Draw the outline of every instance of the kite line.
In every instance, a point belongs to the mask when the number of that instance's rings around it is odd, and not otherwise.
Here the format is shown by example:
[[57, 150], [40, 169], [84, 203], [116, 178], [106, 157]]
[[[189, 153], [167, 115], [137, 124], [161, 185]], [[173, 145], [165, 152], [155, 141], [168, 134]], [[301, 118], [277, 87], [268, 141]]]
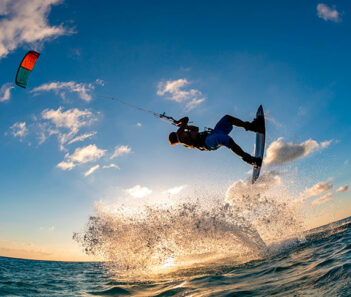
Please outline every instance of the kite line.
[[115, 97], [110, 96], [98, 95], [98, 97], [99, 97], [112, 100], [129, 107], [143, 112], [148, 113], [160, 119], [165, 122], [166, 122], [175, 126], [177, 126], [178, 123], [179, 122], [172, 117], [167, 115], [166, 114], [165, 112], [161, 114], [153, 111], [142, 108], [132, 104], [126, 102]]

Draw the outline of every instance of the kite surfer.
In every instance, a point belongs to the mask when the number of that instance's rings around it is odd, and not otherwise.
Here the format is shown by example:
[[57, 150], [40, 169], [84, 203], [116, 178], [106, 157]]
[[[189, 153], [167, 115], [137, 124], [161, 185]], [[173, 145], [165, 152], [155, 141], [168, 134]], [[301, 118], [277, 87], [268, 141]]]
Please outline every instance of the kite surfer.
[[225, 146], [230, 149], [236, 154], [242, 158], [242, 160], [251, 165], [260, 167], [262, 163], [262, 158], [257, 158], [243, 151], [240, 146], [236, 144], [232, 138], [228, 134], [230, 133], [234, 126], [243, 128], [248, 131], [263, 133], [264, 127], [264, 123], [259, 118], [255, 118], [252, 122], [245, 122], [239, 119], [229, 115], [225, 115], [216, 125], [214, 129], [208, 129], [202, 132], [199, 132], [199, 127], [188, 125], [189, 119], [187, 116], [175, 122], [178, 127], [178, 131], [169, 133], [169, 141], [171, 145], [181, 144], [188, 148], [192, 148], [207, 151], [217, 150], [220, 146]]
[[[262, 159], [264, 151], [265, 129], [265, 124], [263, 110], [262, 106], [260, 106], [256, 114], [256, 118], [251, 122], [245, 122], [230, 115], [225, 115], [216, 125], [214, 129], [208, 129], [202, 132], [199, 132], [199, 128], [195, 126], [189, 125], [189, 118], [185, 117], [179, 120], [175, 120], [172, 116], [168, 116], [164, 113], [160, 114], [137, 106], [114, 97], [105, 96], [99, 95], [102, 97], [110, 99], [135, 109], [151, 114], [160, 119], [178, 127], [177, 132], [173, 132], [169, 134], [169, 141], [171, 145], [181, 144], [188, 148], [192, 148], [209, 151], [216, 150], [221, 146], [225, 146], [231, 150], [249, 164], [254, 166], [254, 172], [256, 170], [254, 181], [258, 178], [260, 169], [262, 164]], [[256, 132], [259, 136], [256, 140], [256, 156], [262, 156], [260, 157], [254, 157], [242, 150], [240, 146], [239, 147], [229, 135], [234, 126], [241, 127], [248, 131]]]

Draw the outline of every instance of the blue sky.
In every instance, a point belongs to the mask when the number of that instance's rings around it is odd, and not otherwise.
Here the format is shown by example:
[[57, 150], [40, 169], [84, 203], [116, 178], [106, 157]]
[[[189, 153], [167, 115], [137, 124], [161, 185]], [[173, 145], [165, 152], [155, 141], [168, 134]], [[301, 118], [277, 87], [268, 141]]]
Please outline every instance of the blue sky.
[[[127, 199], [136, 201], [143, 196], [158, 198], [169, 195], [176, 201], [178, 194], [164, 194], [169, 190], [191, 193], [204, 186], [223, 194], [229, 185], [247, 178], [250, 167], [225, 148], [212, 152], [201, 152], [178, 146], [170, 147], [166, 138], [173, 127], [145, 113], [131, 109], [101, 96], [111, 96], [156, 112], [164, 112], [177, 118], [187, 115], [200, 127], [213, 127], [224, 114], [231, 114], [245, 120], [252, 120], [258, 106], [262, 103], [267, 116], [267, 138], [265, 172], [299, 172], [292, 182], [297, 191], [295, 199], [305, 199], [308, 226], [314, 226], [351, 215], [350, 196], [347, 186], [351, 183], [349, 154], [351, 142], [350, 97], [350, 20], [351, 5], [346, 1], [319, 2], [315, 1], [251, 1], [243, 3], [227, 1], [108, 1], [101, 3], [90, 1], [70, 1], [22, 0], [14, 2], [2, 1], [0, 8], [0, 68], [0, 154], [2, 169], [0, 173], [0, 255], [57, 259], [80, 259], [84, 256], [71, 238], [74, 231], [79, 231], [93, 212], [95, 201]], [[26, 90], [14, 86], [13, 82], [17, 68], [24, 54], [31, 48], [41, 53]], [[253, 149], [254, 135], [235, 128], [231, 134], [237, 143], [250, 153]], [[61, 257], [63, 250], [73, 251]]]

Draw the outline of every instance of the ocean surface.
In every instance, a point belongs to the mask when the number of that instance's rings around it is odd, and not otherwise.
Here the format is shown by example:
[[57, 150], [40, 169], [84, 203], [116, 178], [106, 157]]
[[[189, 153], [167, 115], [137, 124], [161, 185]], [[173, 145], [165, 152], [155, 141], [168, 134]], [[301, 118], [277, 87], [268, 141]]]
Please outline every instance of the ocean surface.
[[268, 246], [265, 254], [256, 259], [237, 263], [223, 259], [215, 264], [211, 263], [176, 269], [158, 276], [141, 279], [121, 277], [108, 263], [86, 263], [25, 260], [0, 257], [0, 296], [351, 296], [351, 217], [304, 233], [303, 240], [295, 238]]

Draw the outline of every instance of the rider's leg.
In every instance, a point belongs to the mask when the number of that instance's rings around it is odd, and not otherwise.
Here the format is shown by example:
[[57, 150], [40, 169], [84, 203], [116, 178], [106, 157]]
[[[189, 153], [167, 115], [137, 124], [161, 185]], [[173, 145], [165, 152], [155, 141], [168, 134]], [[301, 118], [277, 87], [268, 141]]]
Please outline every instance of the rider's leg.
[[245, 122], [237, 118], [230, 115], [226, 115], [227, 120], [231, 123], [231, 125], [238, 127], [242, 127], [246, 129], [247, 131], [247, 127], [248, 129], [250, 123], [249, 122]]
[[248, 164], [253, 165], [261, 166], [262, 162], [262, 160], [263, 159], [254, 157], [247, 153], [242, 150], [240, 146], [236, 144], [232, 138], [230, 138], [229, 143], [230, 146], [229, 147], [234, 153], [241, 157], [243, 161], [247, 162]]
[[243, 121], [230, 115], [226, 115], [227, 120], [233, 125], [239, 127], [243, 127], [245, 130], [250, 131], [257, 132], [261, 132], [261, 123], [258, 122], [257, 119], [255, 119], [251, 122]]

